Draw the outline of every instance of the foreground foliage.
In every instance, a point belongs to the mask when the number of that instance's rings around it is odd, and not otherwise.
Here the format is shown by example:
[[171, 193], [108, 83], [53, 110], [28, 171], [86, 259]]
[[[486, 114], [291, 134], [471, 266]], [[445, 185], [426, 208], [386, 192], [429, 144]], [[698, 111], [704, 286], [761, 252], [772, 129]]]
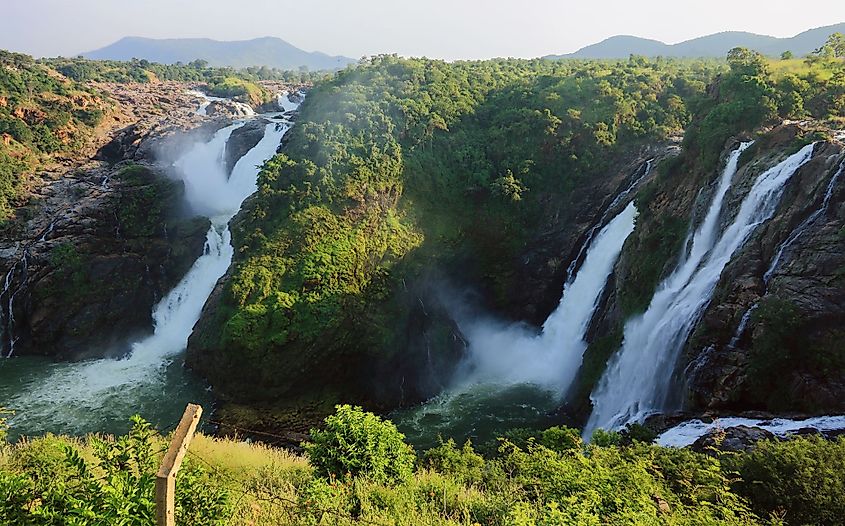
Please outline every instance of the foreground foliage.
[[[397, 439], [390, 423], [346, 405], [327, 424], [327, 431], [313, 433], [318, 452], [310, 445], [308, 459], [258, 444], [196, 436], [177, 482], [177, 523], [207, 525], [366, 524], [391, 525], [552, 525], [614, 524], [695, 525], [839, 525], [845, 499], [845, 439], [797, 438], [788, 442], [761, 442], [752, 453], [698, 453], [685, 449], [672, 449], [635, 441], [622, 445], [614, 433], [598, 433], [596, 443], [582, 444], [575, 431], [557, 427], [519, 446], [503, 439], [496, 454], [482, 458], [468, 443], [460, 447], [450, 440], [423, 454], [415, 469], [401, 460], [403, 476], [388, 481], [381, 472], [360, 470], [340, 475], [324, 467], [320, 454], [340, 458], [373, 450], [360, 442], [362, 425], [376, 432], [372, 442]], [[153, 475], [165, 443], [142, 421], [136, 419], [131, 433], [115, 439], [92, 436], [82, 440], [49, 436], [5, 447], [0, 455], [0, 519], [5, 524], [39, 525], [78, 524], [151, 524]], [[383, 450], [367, 458], [377, 461], [398, 458]], [[351, 437], [363, 450], [352, 449], [342, 438]], [[402, 450], [410, 454], [410, 446], [400, 443]]]

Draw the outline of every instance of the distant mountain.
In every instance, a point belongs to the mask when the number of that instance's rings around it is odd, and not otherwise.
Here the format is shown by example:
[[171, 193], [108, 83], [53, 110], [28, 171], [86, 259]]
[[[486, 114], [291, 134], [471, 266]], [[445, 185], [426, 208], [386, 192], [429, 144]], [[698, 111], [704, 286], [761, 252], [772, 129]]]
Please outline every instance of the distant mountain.
[[313, 71], [340, 69], [356, 60], [340, 56], [331, 56], [318, 52], [306, 52], [278, 38], [268, 37], [242, 41], [219, 41], [208, 39], [153, 39], [138, 37], [126, 37], [106, 47], [81, 54], [86, 58], [101, 60], [129, 60], [133, 58], [144, 59], [154, 62], [169, 64], [180, 62], [187, 63], [197, 59], [203, 59], [213, 66], [228, 66], [238, 68], [253, 66], [264, 66], [285, 69], [297, 69], [304, 66]]
[[701, 37], [672, 45], [658, 41], [632, 36], [614, 36], [599, 43], [588, 46], [568, 55], [553, 55], [546, 58], [577, 58], [592, 59], [625, 58], [632, 54], [650, 56], [681, 57], [724, 57], [730, 49], [737, 47], [746, 47], [770, 56], [778, 56], [785, 51], [790, 51], [796, 56], [806, 55], [823, 45], [830, 35], [837, 32], [845, 33], [845, 23], [808, 30], [790, 38], [781, 38], [744, 32], [724, 32]]

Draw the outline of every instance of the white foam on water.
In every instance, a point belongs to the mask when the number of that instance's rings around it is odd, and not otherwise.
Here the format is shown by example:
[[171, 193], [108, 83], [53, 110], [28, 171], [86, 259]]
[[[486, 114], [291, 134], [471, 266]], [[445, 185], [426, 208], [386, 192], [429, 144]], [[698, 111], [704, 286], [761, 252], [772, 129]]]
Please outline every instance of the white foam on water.
[[720, 179], [716, 193], [705, 218], [694, 234], [690, 251], [674, 271], [657, 289], [646, 312], [626, 322], [622, 347], [611, 360], [591, 396], [594, 408], [584, 432], [587, 437], [597, 428], [619, 428], [631, 422], [641, 421], [649, 415], [665, 409], [677, 358], [691, 331], [709, 302], [722, 271], [734, 254], [760, 225], [772, 217], [779, 203], [785, 185], [796, 171], [811, 159], [815, 144], [809, 145], [759, 176], [742, 202], [734, 220], [720, 234], [717, 227], [725, 195], [737, 170], [740, 155], [751, 143], [745, 143], [732, 153]]
[[697, 419], [685, 422], [664, 432], [656, 439], [656, 443], [665, 447], [686, 447], [691, 445], [698, 439], [714, 429], [726, 429], [739, 426], [757, 427], [768, 431], [781, 438], [785, 437], [801, 429], [811, 428], [823, 432], [835, 431], [845, 429], [845, 416], [822, 416], [801, 420], [794, 420], [779, 418], [767, 420], [736, 417], [723, 417], [707, 423]]

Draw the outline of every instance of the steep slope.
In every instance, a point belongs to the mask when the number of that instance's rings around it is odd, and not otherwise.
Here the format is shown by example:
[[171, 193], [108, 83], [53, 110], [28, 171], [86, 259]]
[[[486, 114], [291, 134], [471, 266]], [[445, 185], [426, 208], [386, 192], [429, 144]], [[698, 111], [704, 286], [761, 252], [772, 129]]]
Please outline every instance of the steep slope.
[[723, 32], [697, 38], [671, 45], [659, 41], [632, 36], [615, 36], [593, 45], [587, 46], [571, 54], [546, 57], [551, 59], [567, 58], [594, 59], [627, 58], [630, 54], [647, 56], [682, 57], [708, 57], [719, 58], [724, 57], [729, 50], [738, 47], [745, 47], [770, 56], [777, 56], [786, 51], [790, 51], [797, 56], [804, 56], [821, 47], [832, 33], [845, 32], [845, 23], [808, 30], [790, 38], [780, 38], [745, 32]]
[[687, 64], [630, 63], [608, 68], [602, 64], [576, 65], [543, 61], [497, 61], [449, 64], [437, 61], [380, 57], [315, 88], [303, 105], [299, 122], [282, 154], [266, 166], [256, 195], [235, 220], [236, 261], [230, 276], [220, 285], [189, 342], [188, 364], [209, 378], [220, 396], [241, 402], [302, 407], [314, 400], [356, 400], [387, 408], [416, 402], [442, 391], [467, 346], [451, 310], [466, 288], [478, 293], [466, 303], [502, 316], [539, 326], [557, 306], [569, 264], [611, 200], [630, 184], [630, 177], [687, 123], [685, 100], [701, 94], [712, 69], [687, 69]]
[[282, 69], [295, 69], [305, 67], [313, 71], [322, 70], [338, 70], [355, 61], [349, 58], [340, 56], [331, 56], [318, 52], [306, 52], [278, 38], [268, 37], [242, 41], [219, 41], [208, 39], [154, 39], [138, 37], [126, 37], [108, 46], [82, 54], [85, 58], [101, 60], [130, 60], [134, 58], [165, 64], [172, 64], [177, 62], [188, 63], [198, 59], [207, 61], [211, 66], [225, 66], [239, 68], [254, 66], [264, 66]]

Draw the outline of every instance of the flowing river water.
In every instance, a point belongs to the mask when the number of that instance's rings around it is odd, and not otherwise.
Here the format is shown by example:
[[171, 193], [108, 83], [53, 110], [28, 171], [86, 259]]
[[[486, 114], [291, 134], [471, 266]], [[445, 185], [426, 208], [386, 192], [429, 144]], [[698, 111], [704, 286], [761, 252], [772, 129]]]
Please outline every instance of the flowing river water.
[[[0, 399], [3, 405], [16, 411], [9, 421], [13, 436], [38, 435], [47, 432], [74, 434], [93, 432], [121, 433], [127, 429], [129, 416], [138, 413], [165, 430], [175, 424], [188, 402], [210, 403], [211, 398], [203, 383], [184, 371], [182, 357], [189, 337], [207, 299], [231, 263], [233, 252], [228, 224], [246, 198], [256, 190], [256, 179], [261, 165], [276, 153], [283, 137], [293, 124], [285, 117], [258, 116], [266, 121], [263, 138], [236, 163], [228, 174], [223, 161], [226, 145], [233, 131], [245, 125], [247, 121], [241, 120], [221, 129], [208, 141], [194, 144], [174, 163], [173, 175], [184, 182], [187, 202], [196, 213], [209, 218], [211, 222], [203, 252], [180, 282], [155, 306], [152, 314], [154, 325], [152, 334], [131, 344], [131, 351], [122, 359], [100, 359], [68, 363], [55, 363], [42, 358], [24, 357], [0, 361]], [[295, 110], [298, 104], [285, 97], [284, 112]]]

